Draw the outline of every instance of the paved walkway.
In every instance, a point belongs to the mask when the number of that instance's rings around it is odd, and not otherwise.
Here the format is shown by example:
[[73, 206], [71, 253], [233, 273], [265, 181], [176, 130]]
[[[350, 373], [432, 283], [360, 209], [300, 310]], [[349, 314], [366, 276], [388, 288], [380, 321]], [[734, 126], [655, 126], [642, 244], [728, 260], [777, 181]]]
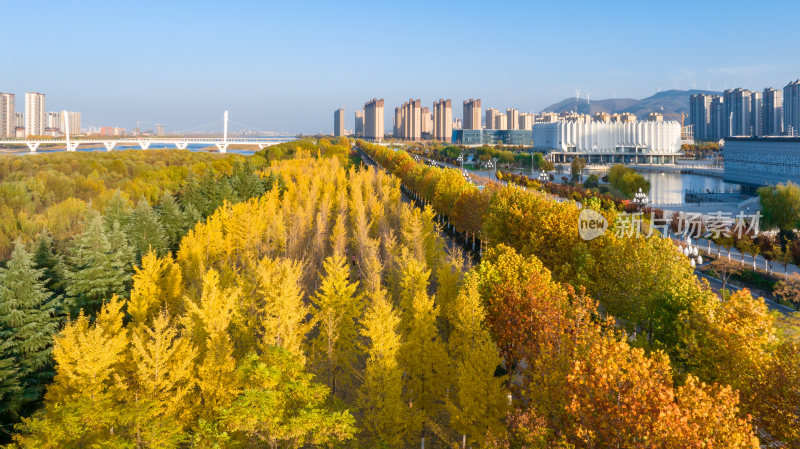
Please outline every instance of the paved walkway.
[[[777, 261], [772, 261], [771, 271], [767, 260], [761, 255], [755, 255], [755, 264], [757, 268], [766, 271], [770, 271], [776, 275], [791, 274], [800, 274], [800, 269], [795, 265], [791, 263], [785, 266], [781, 263]], [[701, 238], [702, 239], [692, 239], [692, 244], [703, 251], [711, 254], [716, 257], [728, 257], [728, 249], [719, 246], [709, 240]], [[753, 255], [745, 253], [744, 256], [737, 248], [730, 248], [730, 259], [734, 261], [739, 261], [751, 268], [753, 267]], [[685, 243], [685, 237], [670, 235], [670, 238], [679, 243]]]

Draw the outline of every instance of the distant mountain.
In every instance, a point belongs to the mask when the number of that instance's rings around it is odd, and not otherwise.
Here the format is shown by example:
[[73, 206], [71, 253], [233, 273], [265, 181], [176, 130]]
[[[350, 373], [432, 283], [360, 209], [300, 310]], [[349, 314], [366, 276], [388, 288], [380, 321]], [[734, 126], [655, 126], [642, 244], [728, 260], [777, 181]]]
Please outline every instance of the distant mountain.
[[[641, 119], [646, 117], [651, 112], [661, 112], [666, 120], [673, 120], [680, 121], [682, 113], [689, 114], [689, 95], [701, 93], [717, 95], [721, 95], [720, 92], [701, 90], [667, 90], [655, 94], [649, 97], [640, 100], [625, 98], [593, 100], [589, 103], [584, 97], [578, 100], [577, 108], [579, 113], [593, 114], [597, 112], [617, 113], [628, 112], [635, 114]], [[546, 107], [540, 112], [554, 112], [558, 113], [574, 111], [576, 106], [576, 99], [572, 97]]]

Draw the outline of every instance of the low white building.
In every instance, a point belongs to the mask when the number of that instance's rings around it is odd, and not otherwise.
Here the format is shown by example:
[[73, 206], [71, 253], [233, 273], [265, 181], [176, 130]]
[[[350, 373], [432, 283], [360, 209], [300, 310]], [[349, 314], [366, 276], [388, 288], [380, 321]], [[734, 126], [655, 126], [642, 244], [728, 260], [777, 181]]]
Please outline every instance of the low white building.
[[535, 149], [550, 150], [548, 157], [555, 162], [568, 162], [579, 155], [591, 163], [642, 163], [649, 164], [674, 163], [681, 147], [681, 125], [675, 121], [641, 121], [608, 123], [592, 120], [590, 121], [560, 121], [553, 123], [536, 123], [533, 127], [533, 141]]

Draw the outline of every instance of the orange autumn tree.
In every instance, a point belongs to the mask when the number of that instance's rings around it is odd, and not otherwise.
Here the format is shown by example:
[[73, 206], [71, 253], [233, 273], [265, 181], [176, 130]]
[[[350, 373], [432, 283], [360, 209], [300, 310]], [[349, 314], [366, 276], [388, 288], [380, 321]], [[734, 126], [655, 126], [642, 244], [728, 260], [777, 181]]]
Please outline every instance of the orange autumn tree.
[[503, 356], [508, 362], [515, 363], [525, 358], [543, 351], [548, 337], [560, 334], [563, 330], [563, 321], [566, 316], [569, 306], [567, 290], [551, 279], [550, 273], [536, 257], [525, 258], [511, 248], [501, 244], [489, 251], [479, 269], [481, 277], [481, 293], [487, 305], [487, 321], [496, 337]]
[[454, 203], [452, 211], [452, 221], [457, 230], [464, 233], [473, 238], [481, 233], [482, 226], [489, 204], [492, 194], [492, 190], [480, 190], [474, 187], [463, 190]]
[[753, 298], [746, 288], [730, 294], [723, 302], [712, 296], [694, 303], [692, 309], [682, 314], [679, 329], [684, 344], [682, 352], [687, 369], [702, 379], [727, 384], [738, 390], [742, 399], [742, 409], [754, 416], [754, 422], [761, 434], [772, 440], [782, 441], [792, 447], [800, 445], [800, 430], [795, 424], [800, 417], [800, 391], [797, 387], [800, 382], [800, 345], [790, 331], [783, 335], [775, 325], [776, 318], [768, 309], [763, 299]]
[[744, 448], [757, 445], [750, 419], [740, 411], [738, 394], [729, 387], [708, 386], [690, 375], [684, 386], [675, 387], [669, 358], [659, 351], [649, 356], [641, 349], [633, 348], [613, 330], [612, 321], [599, 321], [595, 304], [589, 299], [553, 281], [548, 270], [534, 257], [523, 257], [510, 248], [499, 245], [488, 252], [479, 269], [481, 294], [487, 306], [487, 319], [515, 380], [515, 395], [536, 415], [542, 416], [556, 435], [566, 435], [569, 442], [579, 447], [724, 447]]
[[530, 407], [535, 409], [537, 415], [544, 416], [553, 429], [563, 428], [567, 420], [566, 409], [568, 398], [566, 392], [566, 379], [577, 356], [600, 331], [601, 327], [590, 318], [595, 312], [595, 304], [588, 298], [560, 285], [552, 279], [549, 271], [534, 257], [525, 258], [507, 246], [499, 245], [487, 253], [482, 263], [478, 268], [480, 293], [486, 306], [486, 321], [494, 336], [506, 365], [515, 381], [510, 384], [515, 397], [524, 398]]
[[567, 389], [570, 399], [568, 407], [572, 420], [566, 430], [578, 447], [717, 448], [759, 448], [758, 441], [754, 434], [749, 416], [739, 418], [738, 395], [729, 387], [709, 386], [689, 375], [685, 385], [674, 389], [669, 361], [665, 354], [658, 352], [649, 357], [640, 348], [633, 348], [608, 333], [592, 345], [585, 359], [575, 361], [572, 372], [568, 377]]

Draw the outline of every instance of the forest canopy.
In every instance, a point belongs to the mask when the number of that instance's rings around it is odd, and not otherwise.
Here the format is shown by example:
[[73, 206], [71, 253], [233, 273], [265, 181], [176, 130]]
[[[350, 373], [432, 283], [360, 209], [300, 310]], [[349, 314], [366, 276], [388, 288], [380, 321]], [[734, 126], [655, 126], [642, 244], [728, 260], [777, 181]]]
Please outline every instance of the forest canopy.
[[[760, 438], [799, 444], [798, 420], [800, 345], [778, 326], [762, 301], [743, 290], [720, 300], [694, 276], [688, 263], [664, 238], [621, 239], [611, 234], [586, 243], [574, 232], [579, 208], [571, 201], [557, 202], [540, 192], [495, 184], [479, 189], [454, 170], [422, 165], [406, 153], [359, 141], [357, 153], [346, 139], [290, 142], [247, 157], [162, 154], [175, 164], [156, 168], [158, 155], [113, 153], [75, 162], [105, 168], [77, 169], [72, 189], [97, 173], [105, 200], [87, 190], [73, 228], [17, 227], [0, 274], [0, 428], [13, 447], [40, 448], [81, 447], [472, 447], [495, 448], [702, 447], [757, 448]], [[34, 186], [38, 171], [30, 166], [2, 179]], [[142, 180], [156, 195], [131, 197], [129, 178]], [[17, 222], [27, 206], [24, 199], [10, 207]], [[594, 205], [613, 222], [614, 204]], [[46, 157], [35, 165], [58, 173]], [[38, 218], [50, 205], [30, 208]], [[471, 252], [476, 238], [484, 251]]]

